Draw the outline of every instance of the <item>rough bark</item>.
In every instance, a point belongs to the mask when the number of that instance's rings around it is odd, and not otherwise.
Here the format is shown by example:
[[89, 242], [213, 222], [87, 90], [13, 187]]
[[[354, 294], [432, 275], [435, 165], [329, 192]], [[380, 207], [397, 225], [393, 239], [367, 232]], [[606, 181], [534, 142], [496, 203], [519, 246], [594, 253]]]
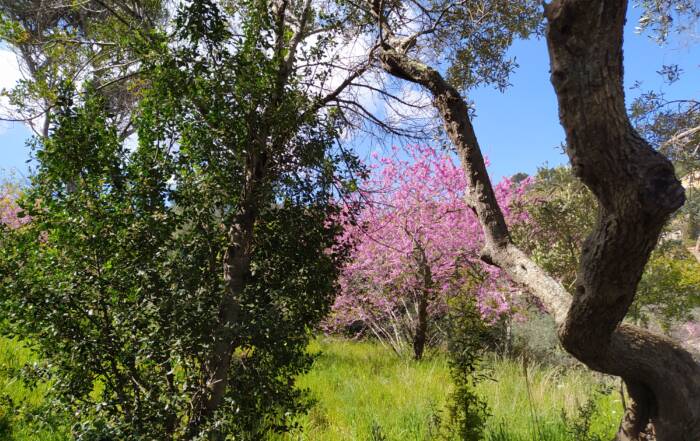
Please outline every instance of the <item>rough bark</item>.
[[228, 375], [234, 351], [239, 346], [236, 327], [240, 320], [242, 294], [245, 289], [250, 268], [252, 247], [254, 236], [253, 230], [257, 215], [257, 194], [264, 178], [265, 168], [265, 161], [254, 160], [258, 157], [254, 156], [248, 162], [243, 202], [239, 213], [228, 232], [229, 243], [225, 251], [223, 261], [223, 275], [225, 286], [225, 292], [220, 301], [217, 321], [213, 329], [213, 342], [208, 358], [202, 366], [202, 379], [205, 383], [200, 394], [194, 397], [191, 404], [192, 409], [187, 428], [188, 438], [194, 438], [200, 431], [202, 426], [214, 413], [219, 407], [225, 395], [228, 384]]
[[683, 191], [668, 160], [653, 150], [633, 129], [626, 115], [622, 85], [622, 39], [626, 2], [618, 0], [580, 1], [555, 2], [547, 7], [549, 48], [552, 65], [552, 80], [559, 99], [560, 117], [567, 134], [568, 152], [575, 172], [596, 196], [600, 203], [598, 224], [584, 246], [574, 298], [511, 242], [503, 216], [497, 204], [465, 102], [458, 92], [445, 81], [438, 71], [408, 56], [409, 44], [385, 44], [378, 56], [383, 68], [392, 75], [421, 85], [432, 94], [434, 105], [443, 120], [447, 134], [458, 152], [468, 181], [467, 199], [483, 226], [485, 241], [483, 259], [499, 266], [541, 300], [559, 326], [561, 341], [565, 349], [592, 369], [624, 378], [631, 398], [617, 436], [620, 441], [650, 439], [655, 436], [658, 441], [700, 441], [700, 367], [685, 350], [666, 337], [621, 323], [632, 301], [645, 264], [669, 215], [684, 203]]
[[551, 63], [551, 78], [558, 98], [561, 122], [566, 132], [568, 153], [574, 172], [591, 190], [599, 201], [599, 214], [596, 227], [584, 244], [574, 297], [566, 320], [560, 328], [560, 338], [565, 348], [591, 368], [621, 377], [625, 380], [632, 400], [617, 437], [622, 440], [641, 440], [645, 434], [661, 440], [700, 440], [700, 367], [691, 356], [668, 339], [628, 325], [620, 325], [635, 297], [638, 282], [651, 252], [668, 217], [684, 203], [684, 192], [671, 163], [638, 135], [628, 119], [624, 102], [622, 41], [627, 4], [625, 0], [571, 1], [552, 2], [545, 10], [548, 21], [547, 39]]

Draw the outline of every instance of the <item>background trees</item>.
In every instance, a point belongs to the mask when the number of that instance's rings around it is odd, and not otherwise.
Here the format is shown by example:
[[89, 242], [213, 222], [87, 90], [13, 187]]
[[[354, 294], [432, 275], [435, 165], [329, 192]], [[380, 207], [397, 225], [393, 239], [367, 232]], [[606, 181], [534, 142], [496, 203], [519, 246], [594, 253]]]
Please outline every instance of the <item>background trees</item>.
[[[515, 242], [530, 254], [535, 262], [563, 284], [570, 293], [574, 290], [580, 255], [586, 237], [595, 225], [594, 196], [573, 174], [569, 167], [558, 167], [551, 169], [542, 168], [529, 184], [524, 197], [520, 199], [515, 209], [527, 217], [527, 221], [515, 226], [511, 229]], [[699, 294], [695, 281], [700, 274], [700, 264], [688, 251], [678, 232], [684, 222], [685, 213], [680, 212], [669, 222], [643, 273], [635, 300], [627, 316], [636, 323], [668, 332], [672, 326], [678, 327], [693, 318], [692, 313], [694, 307], [698, 304]]]
[[107, 101], [120, 137], [125, 138], [135, 131], [131, 119], [131, 111], [138, 100], [138, 92], [146, 84], [137, 75], [143, 54], [135, 43], [148, 41], [167, 21], [169, 14], [165, 1], [85, 1], [78, 4], [69, 1], [55, 0], [50, 2], [7, 0], [0, 3], [0, 38], [11, 46], [21, 60], [24, 77], [7, 95], [11, 104], [9, 109], [3, 109], [3, 119], [25, 122], [37, 135], [47, 137], [59, 96], [58, 91], [63, 81], [68, 80], [78, 83], [90, 78], [96, 89]]

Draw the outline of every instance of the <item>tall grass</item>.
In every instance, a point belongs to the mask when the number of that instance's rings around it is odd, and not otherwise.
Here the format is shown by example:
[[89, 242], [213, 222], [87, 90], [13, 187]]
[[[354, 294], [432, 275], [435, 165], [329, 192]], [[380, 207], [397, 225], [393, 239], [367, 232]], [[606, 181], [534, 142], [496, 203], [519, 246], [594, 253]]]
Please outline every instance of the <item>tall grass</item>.
[[21, 379], [20, 371], [37, 362], [36, 358], [32, 351], [21, 343], [15, 340], [0, 337], [0, 441], [62, 441], [67, 440], [67, 427], [59, 422], [50, 420], [44, 410], [49, 384], [39, 381], [31, 387], [24, 383]]
[[[356, 441], [396, 440], [423, 441], [438, 439], [439, 426], [446, 421], [445, 400], [452, 387], [445, 356], [436, 355], [420, 362], [396, 357], [393, 353], [374, 343], [321, 338], [312, 345], [311, 350], [320, 354], [313, 369], [299, 379], [299, 385], [308, 388], [317, 401], [310, 413], [299, 420], [302, 429], [278, 438], [287, 440], [332, 441]], [[485, 436], [490, 441], [572, 440], [562, 417], [562, 411], [573, 418], [589, 399], [595, 400], [597, 410], [592, 422], [592, 432], [604, 439], [612, 439], [620, 419], [622, 409], [618, 393], [603, 393], [600, 388], [612, 388], [611, 380], [578, 368], [563, 368], [531, 362], [527, 369], [528, 383], [521, 361], [495, 357], [485, 360], [485, 367], [491, 371], [492, 381], [485, 381], [478, 386], [478, 391], [487, 398], [491, 412]]]
[[[310, 345], [310, 351], [319, 355], [312, 370], [298, 379], [299, 387], [308, 388], [316, 401], [308, 414], [298, 419], [300, 428], [291, 433], [274, 437], [277, 441], [423, 441], [439, 439], [438, 434], [447, 420], [446, 399], [452, 387], [446, 358], [438, 353], [420, 362], [399, 358], [392, 351], [370, 342], [355, 342], [341, 339], [319, 338]], [[483, 381], [478, 387], [479, 393], [486, 397], [492, 414], [487, 423], [486, 441], [568, 441], [574, 438], [568, 432], [561, 414], [576, 415], [579, 408], [590, 399], [594, 400], [597, 410], [592, 420], [592, 432], [602, 439], [612, 439], [622, 411], [618, 392], [601, 393], [601, 387], [611, 388], [611, 380], [582, 369], [557, 367], [530, 362], [525, 371], [521, 360], [492, 357], [485, 360], [485, 367], [490, 370], [493, 381]], [[67, 427], [42, 419], [41, 412], [50, 385], [40, 382], [36, 388], [26, 387], [19, 378], [19, 372], [26, 365], [36, 361], [31, 350], [16, 341], [0, 338], [0, 441], [63, 441], [69, 439]]]
[[375, 344], [334, 339], [319, 339], [310, 348], [312, 352], [321, 353], [312, 370], [300, 378], [298, 384], [310, 389], [317, 402], [308, 415], [299, 420], [304, 429], [302, 433], [297, 433], [287, 439], [312, 440], [371, 440], [372, 429], [391, 440], [422, 440], [434, 430], [444, 404], [444, 397], [450, 385], [450, 380], [446, 360], [441, 357], [433, 357], [416, 364], [413, 360], [397, 358], [391, 351]]
[[[597, 411], [592, 423], [593, 432], [600, 435], [604, 439], [612, 439], [621, 418], [622, 408], [619, 393], [613, 391], [614, 386], [612, 378], [593, 373], [582, 367], [570, 367], [554, 366], [532, 362], [524, 369], [522, 360], [512, 360], [501, 358], [492, 358], [489, 362], [494, 374], [494, 381], [483, 383], [478, 390], [488, 398], [492, 413], [489, 429], [492, 433], [499, 431], [500, 423], [505, 421], [514, 439], [537, 439], [540, 434], [566, 431], [563, 427], [562, 412], [574, 418], [581, 407], [591, 399], [595, 401]], [[565, 437], [555, 439], [571, 439]]]

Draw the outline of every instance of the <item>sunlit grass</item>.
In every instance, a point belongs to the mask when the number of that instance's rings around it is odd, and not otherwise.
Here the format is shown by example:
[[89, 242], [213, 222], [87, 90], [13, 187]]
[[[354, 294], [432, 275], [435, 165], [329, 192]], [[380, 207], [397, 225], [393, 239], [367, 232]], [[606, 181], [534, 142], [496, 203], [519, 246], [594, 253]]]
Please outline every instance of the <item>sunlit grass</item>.
[[[308, 414], [298, 418], [301, 429], [275, 439], [293, 441], [378, 441], [378, 433], [388, 441], [424, 441], [437, 439], [440, 428], [448, 419], [445, 405], [452, 386], [446, 357], [438, 353], [420, 362], [397, 357], [389, 350], [371, 342], [357, 342], [339, 339], [319, 338], [311, 344], [310, 351], [319, 355], [311, 371], [298, 379], [298, 386], [309, 389], [316, 402]], [[592, 373], [582, 368], [553, 366], [504, 358], [492, 357], [484, 362], [493, 379], [480, 384], [479, 391], [487, 400], [491, 413], [487, 423], [486, 439], [490, 441], [572, 440], [563, 424], [562, 411], [574, 416], [580, 406], [593, 397], [598, 408], [593, 420], [594, 431], [604, 440], [611, 439], [620, 420], [622, 408], [618, 391], [609, 389], [620, 386], [610, 379]], [[31, 415], [43, 405], [49, 385], [41, 382], [36, 388], [28, 388], [19, 378], [19, 372], [26, 365], [36, 361], [31, 350], [16, 341], [0, 338], [0, 397], [5, 397], [5, 401], [0, 401], [0, 439], [4, 441], [61, 441], [69, 439], [66, 427], [53, 427]], [[608, 393], [599, 392], [607, 386]]]
[[451, 384], [445, 358], [436, 357], [417, 363], [411, 360], [398, 358], [391, 352], [377, 345], [368, 343], [321, 339], [312, 345], [311, 352], [322, 351], [312, 370], [299, 380], [299, 387], [308, 387], [318, 401], [309, 414], [300, 420], [305, 430], [303, 434], [296, 434], [293, 439], [316, 440], [367, 440], [373, 424], [379, 426], [384, 434], [391, 439], [420, 440], [430, 431], [444, 404], [444, 396]]
[[562, 415], [563, 411], [570, 417], [576, 417], [580, 407], [590, 399], [594, 399], [598, 410], [592, 424], [593, 432], [599, 434], [602, 439], [612, 439], [621, 417], [622, 406], [619, 393], [613, 390], [614, 386], [611, 378], [595, 374], [582, 367], [573, 367], [551, 366], [532, 362], [527, 365], [521, 360], [514, 360], [495, 358], [488, 362], [493, 370], [494, 381], [486, 382], [480, 385], [479, 390], [487, 399], [493, 415], [487, 432], [496, 433], [499, 425], [505, 424], [513, 439], [534, 440], [544, 437], [543, 432], [561, 436], [553, 439], [570, 440], [563, 424]]
[[[440, 354], [420, 362], [396, 357], [392, 352], [374, 343], [321, 338], [312, 344], [311, 352], [321, 352], [312, 370], [298, 380], [300, 386], [309, 388], [318, 402], [307, 415], [298, 419], [303, 430], [281, 437], [288, 440], [328, 441], [373, 440], [372, 430], [373, 426], [388, 440], [437, 440], [438, 425], [447, 420], [446, 399], [452, 387], [446, 358]], [[621, 406], [618, 392], [603, 393], [598, 391], [603, 387], [612, 388], [611, 381], [581, 368], [567, 368], [530, 363], [527, 369], [529, 382], [525, 382], [525, 368], [522, 361], [494, 357], [486, 360], [485, 365], [490, 370], [493, 381], [483, 381], [478, 390], [488, 401], [491, 413], [487, 428], [487, 440], [571, 440], [562, 421], [562, 411], [573, 417], [589, 398], [595, 399], [598, 407], [592, 427], [603, 439], [611, 439], [620, 420]]]
[[67, 440], [67, 428], [60, 425], [47, 421], [42, 416], [41, 408], [45, 403], [47, 393], [50, 385], [41, 381], [32, 387], [25, 384], [21, 379], [20, 373], [23, 368], [30, 366], [37, 361], [31, 350], [21, 343], [15, 340], [0, 337], [0, 439], [4, 441], [27, 441], [31, 440], [52, 441], [60, 441]]

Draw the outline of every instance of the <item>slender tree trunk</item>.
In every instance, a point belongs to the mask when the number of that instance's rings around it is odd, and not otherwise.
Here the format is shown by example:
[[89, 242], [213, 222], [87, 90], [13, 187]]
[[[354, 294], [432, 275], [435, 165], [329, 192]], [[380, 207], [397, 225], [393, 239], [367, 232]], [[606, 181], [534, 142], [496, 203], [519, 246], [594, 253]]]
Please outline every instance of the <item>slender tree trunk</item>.
[[[311, 0], [305, 0], [298, 29], [288, 42], [286, 11], [290, 3], [284, 0], [276, 6], [276, 36], [275, 51], [279, 63], [274, 88], [271, 92], [270, 101], [260, 116], [248, 122], [251, 135], [249, 154], [245, 168], [245, 180], [240, 211], [228, 234], [229, 242], [224, 255], [223, 273], [226, 290], [219, 306], [218, 321], [214, 329], [214, 343], [208, 359], [202, 367], [206, 387], [203, 393], [194, 397], [191, 407], [191, 415], [187, 430], [188, 438], [192, 438], [200, 432], [202, 424], [213, 415], [223, 401], [228, 384], [228, 373], [234, 352], [238, 345], [236, 326], [240, 319], [242, 294], [246, 287], [246, 280], [250, 272], [251, 254], [254, 237], [254, 226], [257, 219], [260, 197], [269, 190], [265, 185], [271, 173], [270, 155], [285, 145], [296, 133], [301, 117], [295, 124], [289, 123], [280, 130], [274, 117], [283, 98], [295, 61], [296, 47], [307, 37], [306, 30], [310, 16]], [[322, 99], [306, 111], [311, 113], [319, 110], [327, 101]], [[349, 84], [345, 84], [333, 93], [338, 94]], [[285, 59], [284, 51], [289, 51]]]
[[188, 438], [194, 438], [200, 431], [202, 426], [213, 414], [222, 402], [228, 383], [228, 374], [234, 350], [237, 346], [235, 326], [238, 324], [240, 315], [240, 301], [242, 293], [246, 285], [246, 277], [250, 268], [250, 248], [253, 236], [252, 232], [254, 220], [251, 212], [244, 212], [239, 217], [238, 221], [234, 225], [230, 234], [231, 242], [224, 255], [224, 271], [225, 293], [220, 303], [217, 323], [213, 330], [213, 344], [208, 358], [202, 367], [202, 375], [205, 382], [199, 394], [194, 397], [191, 406], [192, 412], [188, 425]]
[[421, 289], [417, 303], [417, 324], [413, 340], [414, 360], [422, 360], [426, 342], [428, 325], [427, 306], [428, 301], [427, 299], [428, 293]]
[[240, 321], [242, 295], [246, 287], [247, 279], [250, 272], [251, 255], [254, 236], [254, 226], [258, 213], [258, 201], [265, 177], [268, 157], [258, 149], [256, 153], [252, 153], [246, 164], [246, 179], [240, 211], [228, 233], [229, 241], [223, 260], [223, 277], [225, 285], [225, 291], [219, 303], [218, 319], [213, 329], [213, 343], [207, 359], [202, 365], [202, 377], [205, 382], [199, 394], [193, 397], [191, 405], [191, 414], [187, 428], [187, 438], [191, 439], [200, 433], [202, 425], [210, 418], [222, 403], [228, 384], [228, 376], [234, 351], [239, 346], [238, 337], [240, 331], [235, 328]]
[[416, 305], [417, 315], [417, 323], [414, 335], [413, 342], [414, 356], [415, 360], [421, 360], [423, 355], [427, 339], [428, 327], [428, 304], [430, 300], [433, 286], [432, 272], [423, 247], [414, 237], [414, 244], [413, 255], [417, 269], [420, 287], [418, 290], [418, 297]]
[[546, 8], [549, 20], [548, 39], [552, 64], [552, 80], [559, 98], [560, 116], [566, 131], [570, 158], [575, 171], [600, 202], [598, 225], [585, 243], [574, 298], [511, 242], [503, 216], [495, 197], [464, 99], [436, 70], [409, 57], [410, 42], [384, 46], [378, 55], [383, 67], [389, 74], [421, 85], [431, 93], [448, 135], [458, 152], [468, 181], [467, 200], [480, 220], [485, 236], [483, 259], [504, 269], [513, 280], [526, 286], [542, 301], [559, 326], [560, 339], [565, 349], [592, 369], [622, 377], [627, 383], [630, 399], [616, 439], [623, 441], [640, 441], [655, 436], [658, 441], [700, 441], [700, 367], [685, 350], [667, 338], [621, 322], [633, 300], [644, 266], [666, 220], [684, 201], [683, 191], [668, 160], [654, 150], [635, 133], [626, 115], [622, 85], [622, 39], [626, 2], [620, 0], [572, 1], [554, 2]]

